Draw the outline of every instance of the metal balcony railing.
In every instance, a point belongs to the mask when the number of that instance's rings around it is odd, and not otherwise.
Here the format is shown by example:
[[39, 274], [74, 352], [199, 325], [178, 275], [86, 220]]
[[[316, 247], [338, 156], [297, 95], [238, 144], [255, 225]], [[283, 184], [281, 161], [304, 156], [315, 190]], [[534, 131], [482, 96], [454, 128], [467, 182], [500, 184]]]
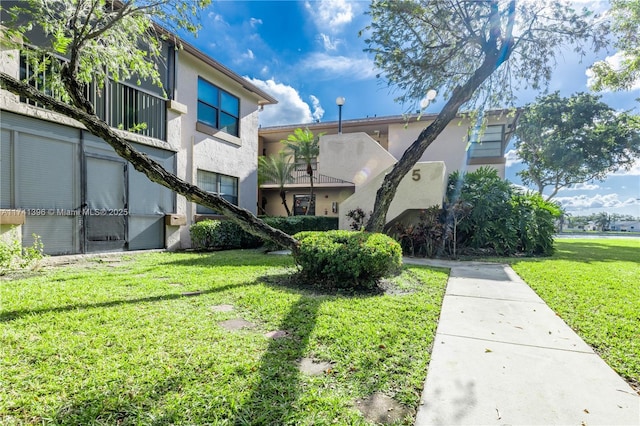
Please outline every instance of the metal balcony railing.
[[[297, 184], [302, 185], [309, 185], [310, 183], [309, 175], [307, 174], [306, 170], [295, 170], [291, 175], [291, 180], [285, 184], [288, 185], [293, 185]], [[321, 184], [351, 184], [351, 182], [346, 181], [314, 172], [313, 179], [314, 185]], [[278, 183], [274, 181], [266, 181], [261, 184], [264, 185], [277, 185]]]
[[[162, 98], [126, 84], [107, 79], [105, 82], [104, 87], [100, 88], [94, 83], [88, 85], [85, 90], [85, 96], [94, 106], [96, 115], [112, 127], [130, 131], [143, 135], [166, 141], [166, 129], [167, 125], [166, 110], [166, 99]], [[21, 79], [24, 80], [28, 78], [31, 85], [37, 89], [59, 100], [63, 100], [62, 92], [52, 84], [52, 75], [59, 72], [63, 59], [59, 58], [52, 58], [47, 66], [34, 69], [28, 55], [33, 54], [28, 51], [22, 51], [20, 59]], [[40, 107], [45, 107], [22, 97], [21, 102]]]

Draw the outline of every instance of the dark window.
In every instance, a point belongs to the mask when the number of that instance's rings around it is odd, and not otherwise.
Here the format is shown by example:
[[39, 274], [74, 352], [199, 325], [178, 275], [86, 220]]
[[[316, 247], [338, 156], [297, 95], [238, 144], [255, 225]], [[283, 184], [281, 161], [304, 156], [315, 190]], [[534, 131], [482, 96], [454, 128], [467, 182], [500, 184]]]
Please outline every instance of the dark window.
[[491, 125], [486, 127], [486, 128], [482, 134], [473, 136], [469, 150], [469, 158], [503, 157], [503, 151], [502, 145], [503, 137], [503, 132], [504, 126], [500, 125]]
[[220, 130], [235, 136], [239, 136], [239, 99], [234, 96], [199, 77], [198, 82], [198, 122], [210, 127]]
[[[201, 170], [197, 170], [197, 176], [198, 186], [202, 189], [208, 192], [217, 194], [234, 205], [238, 205], [238, 178], [217, 173]], [[202, 206], [198, 205], [196, 211], [199, 214], [218, 214], [217, 212]]]
[[[294, 215], [306, 215], [309, 207], [309, 195], [294, 195]], [[315, 193], [314, 195], [311, 204], [309, 215], [315, 215]]]

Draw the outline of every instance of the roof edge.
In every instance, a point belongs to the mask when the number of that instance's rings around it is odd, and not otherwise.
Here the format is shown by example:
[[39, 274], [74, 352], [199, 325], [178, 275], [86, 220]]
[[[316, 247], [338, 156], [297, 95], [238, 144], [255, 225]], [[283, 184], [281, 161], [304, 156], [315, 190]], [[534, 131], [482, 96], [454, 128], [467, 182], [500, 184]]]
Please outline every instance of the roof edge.
[[[402, 123], [422, 120], [433, 120], [438, 117], [439, 113], [431, 113], [429, 114], [393, 115], [389, 116], [371, 117], [343, 120], [342, 121], [343, 126], [347, 125], [370, 124], [385, 124]], [[266, 133], [277, 132], [283, 130], [308, 126], [314, 128], [335, 127], [339, 121], [327, 121], [325, 122], [318, 122], [291, 124], [262, 127], [259, 129], [260, 133]], [[517, 117], [522, 108], [502, 108], [504, 109], [487, 110], [484, 114], [492, 116], [499, 116], [503, 114], [515, 113]], [[462, 119], [464, 115], [469, 113], [469, 111], [462, 111], [455, 116]]]
[[242, 88], [257, 95], [260, 99], [257, 105], [277, 104], [278, 100], [253, 84], [246, 79], [209, 56], [189, 43], [174, 35], [176, 43], [185, 51], [223, 74], [242, 86]]

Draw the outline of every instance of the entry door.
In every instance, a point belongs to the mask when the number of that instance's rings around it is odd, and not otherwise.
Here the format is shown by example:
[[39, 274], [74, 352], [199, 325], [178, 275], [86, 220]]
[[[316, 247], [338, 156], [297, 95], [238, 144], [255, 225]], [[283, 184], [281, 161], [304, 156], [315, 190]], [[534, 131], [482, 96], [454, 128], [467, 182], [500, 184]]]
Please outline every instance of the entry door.
[[85, 159], [86, 163], [86, 182], [85, 201], [83, 214], [85, 235], [85, 252], [121, 251], [126, 249], [127, 234], [127, 216], [126, 163], [115, 159], [109, 159], [87, 155]]

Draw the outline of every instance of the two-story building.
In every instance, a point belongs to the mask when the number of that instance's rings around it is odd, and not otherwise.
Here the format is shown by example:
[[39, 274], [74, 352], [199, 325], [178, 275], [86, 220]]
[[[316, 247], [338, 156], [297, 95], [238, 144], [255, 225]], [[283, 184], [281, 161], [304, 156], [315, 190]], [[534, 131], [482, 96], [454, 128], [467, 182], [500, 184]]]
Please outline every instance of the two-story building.
[[[189, 226], [198, 216], [215, 213], [192, 203], [148, 179], [117, 155], [107, 143], [91, 134], [79, 123], [65, 116], [47, 110], [2, 89], [0, 93], [0, 233], [12, 232], [23, 240], [23, 245], [30, 245], [34, 234], [40, 235], [47, 254], [63, 254], [145, 249], [190, 247]], [[147, 128], [136, 132], [117, 130], [136, 147], [179, 177], [208, 191], [218, 193], [230, 202], [256, 213], [258, 132], [258, 114], [262, 106], [278, 102], [274, 98], [183, 40], [179, 50], [168, 40], [164, 46], [164, 59], [158, 62], [164, 90], [149, 84], [134, 84], [109, 80], [103, 89], [89, 88], [88, 96], [95, 106], [98, 115], [115, 129], [130, 129], [136, 124], [145, 123]], [[1, 71], [22, 79], [34, 72], [29, 67], [27, 46], [19, 52], [3, 44], [0, 56]], [[38, 81], [46, 85], [46, 74]]]
[[[260, 128], [260, 155], [274, 155], [285, 147], [280, 142], [297, 128], [307, 128], [316, 135], [323, 134], [319, 139], [320, 153], [314, 165], [314, 199], [311, 205], [311, 214], [340, 217], [340, 227], [346, 227], [345, 213], [358, 206], [366, 211], [372, 210], [375, 194], [385, 174], [401, 157], [406, 149], [417, 139], [419, 134], [435, 119], [436, 115], [376, 117], [341, 121], [342, 133], [338, 133], [339, 122], [331, 122], [294, 125]], [[388, 221], [408, 210], [414, 210], [441, 204], [448, 175], [455, 171], [472, 171], [483, 166], [494, 167], [500, 176], [505, 177], [505, 151], [514, 130], [518, 112], [504, 110], [485, 112], [486, 126], [482, 128], [476, 120], [464, 114], [453, 120], [427, 149], [418, 163], [401, 184], [387, 216]], [[309, 177], [301, 164], [294, 173], [292, 180], [285, 185], [288, 205], [292, 207], [293, 214], [305, 214], [309, 203]], [[265, 214], [279, 216], [286, 215], [276, 182], [267, 182], [261, 185], [260, 201]]]

